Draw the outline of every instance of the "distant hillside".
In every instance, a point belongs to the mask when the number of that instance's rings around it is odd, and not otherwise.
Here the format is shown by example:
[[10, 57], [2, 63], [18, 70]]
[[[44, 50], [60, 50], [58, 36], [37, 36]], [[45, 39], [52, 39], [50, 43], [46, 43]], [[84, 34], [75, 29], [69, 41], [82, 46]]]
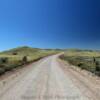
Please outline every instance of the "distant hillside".
[[51, 50], [45, 49], [34, 48], [25, 46], [21, 47], [20, 47], [5, 51], [0, 53], [0, 75], [4, 74], [6, 72], [15, 69], [13, 68], [21, 67], [28, 64], [36, 61], [39, 60], [44, 57], [58, 53], [56, 50], [52, 50], [51, 48]]
[[74, 49], [64, 49], [64, 51], [68, 51], [75, 52], [92, 52], [97, 51], [95, 52], [100, 52], [99, 50], [94, 50], [82, 49], [78, 49], [72, 48]]
[[9, 59], [9, 63], [11, 64], [12, 63], [18, 62], [20, 59], [20, 62], [23, 58], [24, 57], [26, 56], [28, 59], [28, 61], [33, 61], [37, 59], [39, 59], [46, 56], [50, 56], [49, 55], [57, 53], [55, 50], [48, 50], [44, 49], [34, 48], [26, 46], [22, 46], [24, 47], [19, 47], [5, 51], [0, 53], [0, 59], [5, 58]]
[[41, 51], [41, 49], [28, 47], [29, 46], [22, 46], [24, 47], [20, 47], [9, 50], [2, 52], [1, 53], [1, 54], [14, 55], [33, 55], [31, 54], [37, 52]]

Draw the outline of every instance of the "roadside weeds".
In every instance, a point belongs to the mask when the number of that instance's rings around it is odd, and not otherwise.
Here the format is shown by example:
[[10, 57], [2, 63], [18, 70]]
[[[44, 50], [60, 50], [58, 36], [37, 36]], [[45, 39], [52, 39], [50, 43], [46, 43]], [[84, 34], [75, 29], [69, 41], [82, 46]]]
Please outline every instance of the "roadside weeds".
[[59, 65], [60, 64], [62, 69], [65, 73], [67, 75], [71, 78], [72, 82], [78, 87], [76, 88], [79, 88], [82, 93], [87, 97], [90, 99], [88, 100], [99, 100], [100, 98], [100, 78], [98, 76], [94, 75], [91, 73], [87, 71], [81, 69], [72, 65], [71, 65], [67, 62], [63, 60], [59, 59], [58, 60]]

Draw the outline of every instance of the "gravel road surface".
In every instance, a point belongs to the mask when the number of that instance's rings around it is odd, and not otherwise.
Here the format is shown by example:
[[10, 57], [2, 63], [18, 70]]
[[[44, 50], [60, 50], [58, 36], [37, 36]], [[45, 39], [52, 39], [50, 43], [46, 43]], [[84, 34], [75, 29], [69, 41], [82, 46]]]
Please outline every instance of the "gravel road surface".
[[[76, 77], [74, 72], [72, 71], [71, 67], [69, 71], [69, 65], [68, 70], [64, 69], [65, 68], [61, 67], [65, 65], [61, 64], [60, 63], [57, 58], [58, 58], [58, 55], [52, 55], [54, 56], [47, 57], [41, 60], [26, 67], [23, 71], [17, 72], [9, 77], [6, 78], [0, 81], [0, 100], [95, 100], [91, 97], [91, 99], [83, 92], [84, 87], [86, 87], [86, 85], [83, 85], [83, 83], [79, 83], [79, 78], [81, 81], [81, 77]], [[76, 73], [78, 73], [77, 70]], [[82, 87], [81, 85], [79, 84], [82, 84]], [[87, 89], [89, 89], [88, 87]], [[97, 100], [99, 100], [98, 98]], [[79, 86], [80, 85], [80, 88]]]

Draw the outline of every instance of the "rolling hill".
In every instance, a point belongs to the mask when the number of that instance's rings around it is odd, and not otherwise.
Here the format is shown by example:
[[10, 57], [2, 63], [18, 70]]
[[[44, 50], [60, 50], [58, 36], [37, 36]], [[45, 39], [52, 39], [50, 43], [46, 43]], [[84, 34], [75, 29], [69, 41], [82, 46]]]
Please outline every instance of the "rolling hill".
[[47, 56], [57, 53], [57, 51], [55, 50], [49, 49], [51, 50], [47, 49], [43, 49], [35, 48], [24, 46], [22, 47], [20, 47], [5, 51], [0, 53], [0, 74], [2, 74], [7, 71], [10, 70], [14, 69], [15, 68], [20, 66], [20, 67], [24, 65], [25, 64], [26, 64], [39, 60], [39, 59], [44, 57]]

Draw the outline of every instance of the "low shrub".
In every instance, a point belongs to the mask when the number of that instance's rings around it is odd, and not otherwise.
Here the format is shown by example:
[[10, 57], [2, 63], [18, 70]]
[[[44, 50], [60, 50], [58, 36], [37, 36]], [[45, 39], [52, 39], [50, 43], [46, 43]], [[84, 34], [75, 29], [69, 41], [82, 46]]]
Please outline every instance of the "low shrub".
[[24, 56], [22, 59], [22, 63], [25, 64], [29, 61], [28, 60], [27, 56]]
[[5, 73], [5, 69], [4, 68], [0, 68], [0, 75], [4, 74]]
[[7, 65], [4, 67], [5, 71], [9, 71], [13, 69], [14, 69], [15, 66], [11, 65]]
[[8, 62], [8, 58], [7, 57], [3, 57], [1, 58], [0, 59], [0, 63], [3, 64]]

